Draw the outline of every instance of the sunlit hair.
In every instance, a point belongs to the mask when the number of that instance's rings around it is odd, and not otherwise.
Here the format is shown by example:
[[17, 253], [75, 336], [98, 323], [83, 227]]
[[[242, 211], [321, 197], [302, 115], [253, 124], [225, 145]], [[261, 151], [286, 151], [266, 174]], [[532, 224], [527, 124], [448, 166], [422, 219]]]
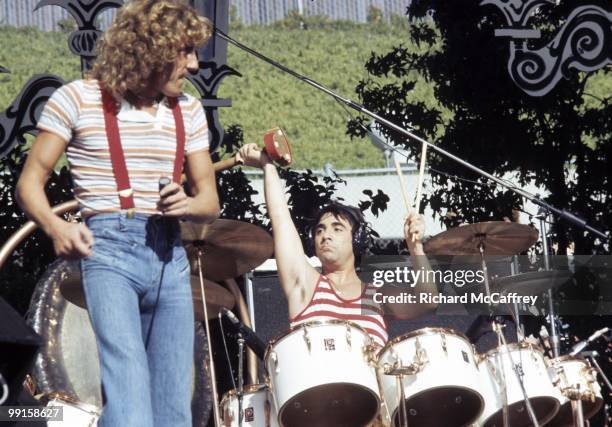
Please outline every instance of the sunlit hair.
[[112, 25], [98, 43], [98, 57], [88, 77], [100, 80], [116, 99], [123, 97], [128, 93], [139, 94], [156, 78], [167, 73], [172, 67], [180, 51], [188, 47], [202, 46], [212, 36], [212, 25], [209, 20], [198, 15], [194, 9], [181, 0], [131, 0], [120, 9]]

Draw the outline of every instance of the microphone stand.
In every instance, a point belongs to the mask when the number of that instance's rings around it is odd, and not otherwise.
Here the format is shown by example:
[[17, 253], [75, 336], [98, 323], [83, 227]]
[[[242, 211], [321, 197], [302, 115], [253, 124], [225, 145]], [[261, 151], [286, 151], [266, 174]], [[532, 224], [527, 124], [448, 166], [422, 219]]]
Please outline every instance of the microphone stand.
[[242, 427], [243, 423], [244, 414], [243, 413], [243, 382], [244, 348], [245, 341], [241, 332], [238, 332], [238, 386], [237, 395], [238, 399], [239, 427]]
[[[551, 328], [550, 340], [553, 352], [553, 358], [558, 358], [560, 355], [560, 339], [557, 328], [557, 323], [558, 317], [555, 312], [552, 289], [548, 289], [547, 294], [549, 313], [549, 320]], [[549, 244], [546, 224], [547, 214], [545, 210], [540, 208], [539, 215], [540, 237], [541, 235], [542, 243], [545, 271], [551, 271], [550, 262], [550, 248]]]
[[598, 236], [607, 241], [610, 237], [603, 232], [587, 224], [585, 220], [564, 209], [562, 210], [555, 207], [523, 189], [505, 181], [479, 168], [436, 145], [416, 135], [371, 111], [360, 104], [341, 96], [319, 83], [277, 62], [254, 50], [233, 39], [217, 27], [214, 30], [215, 34], [235, 46], [307, 84], [331, 96], [336, 100], [361, 113], [369, 116], [385, 126], [425, 145], [446, 157], [452, 160], [511, 191], [523, 197], [568, 221]]

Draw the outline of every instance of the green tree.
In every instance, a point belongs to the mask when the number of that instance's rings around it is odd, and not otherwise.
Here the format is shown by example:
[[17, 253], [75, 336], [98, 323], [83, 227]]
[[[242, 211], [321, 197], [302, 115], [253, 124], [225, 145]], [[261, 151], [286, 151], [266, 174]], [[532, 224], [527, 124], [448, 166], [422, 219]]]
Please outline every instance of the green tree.
[[[442, 2], [431, 0], [414, 0], [409, 8], [411, 41], [422, 48], [415, 52], [401, 45], [384, 54], [373, 54], [365, 66], [372, 77], [362, 81], [356, 89], [367, 108], [380, 112], [388, 119], [404, 127], [412, 127], [441, 147], [498, 176], [514, 172], [519, 186], [532, 182], [551, 192], [546, 200], [553, 205], [576, 213], [590, 224], [607, 229], [612, 220], [609, 202], [612, 192], [610, 173], [611, 132], [610, 83], [606, 92], [589, 96], [589, 88], [603, 80], [610, 82], [609, 70], [603, 69], [593, 73], [571, 72], [545, 96], [533, 97], [526, 94], [512, 81], [507, 71], [509, 43], [507, 39], [494, 37], [494, 30], [505, 26], [505, 21], [496, 8], [480, 6], [478, 1]], [[435, 190], [425, 200], [449, 227], [463, 221], [474, 222], [501, 218], [523, 202], [507, 190], [494, 186], [455, 162], [430, 151], [428, 158]], [[606, 252], [610, 246], [581, 229], [562, 221], [555, 221], [553, 232], [561, 254], [574, 241], [577, 253]], [[539, 8], [529, 23], [542, 31], [542, 40], [551, 40], [576, 4], [563, 3]], [[416, 83], [415, 70], [425, 78], [434, 90], [438, 105], [406, 102]], [[396, 143], [410, 149], [415, 159], [420, 153], [419, 147], [396, 132], [385, 131]], [[353, 135], [363, 135], [359, 122], [365, 123], [365, 118], [350, 123], [349, 130]], [[458, 180], [450, 176], [457, 175], [482, 184]], [[449, 211], [457, 213], [455, 217], [444, 216]]]

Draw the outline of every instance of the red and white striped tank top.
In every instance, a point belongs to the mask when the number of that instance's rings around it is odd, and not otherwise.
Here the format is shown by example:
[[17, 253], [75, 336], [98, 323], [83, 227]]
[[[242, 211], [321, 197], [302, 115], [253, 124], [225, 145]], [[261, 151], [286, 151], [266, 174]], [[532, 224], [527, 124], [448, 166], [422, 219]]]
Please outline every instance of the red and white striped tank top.
[[326, 276], [320, 275], [312, 298], [308, 305], [296, 317], [289, 319], [291, 328], [303, 323], [313, 321], [323, 321], [333, 319], [350, 321], [360, 326], [366, 330], [378, 345], [384, 346], [388, 339], [387, 327], [380, 307], [372, 300], [375, 289], [370, 285], [366, 285], [361, 295], [354, 299], [349, 300], [341, 298], [332, 287], [331, 282]]

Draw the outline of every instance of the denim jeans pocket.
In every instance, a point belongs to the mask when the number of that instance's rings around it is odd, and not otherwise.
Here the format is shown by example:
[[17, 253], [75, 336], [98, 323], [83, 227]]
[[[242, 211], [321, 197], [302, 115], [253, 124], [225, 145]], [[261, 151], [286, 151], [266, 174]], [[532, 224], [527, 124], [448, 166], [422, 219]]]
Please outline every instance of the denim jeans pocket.
[[134, 255], [138, 250], [138, 244], [130, 238], [129, 233], [125, 233], [118, 230], [108, 229], [102, 229], [100, 230], [94, 230], [94, 242], [92, 250], [92, 255], [86, 259], [85, 265], [89, 264], [89, 261], [100, 263], [125, 270], [129, 270], [134, 268]]

